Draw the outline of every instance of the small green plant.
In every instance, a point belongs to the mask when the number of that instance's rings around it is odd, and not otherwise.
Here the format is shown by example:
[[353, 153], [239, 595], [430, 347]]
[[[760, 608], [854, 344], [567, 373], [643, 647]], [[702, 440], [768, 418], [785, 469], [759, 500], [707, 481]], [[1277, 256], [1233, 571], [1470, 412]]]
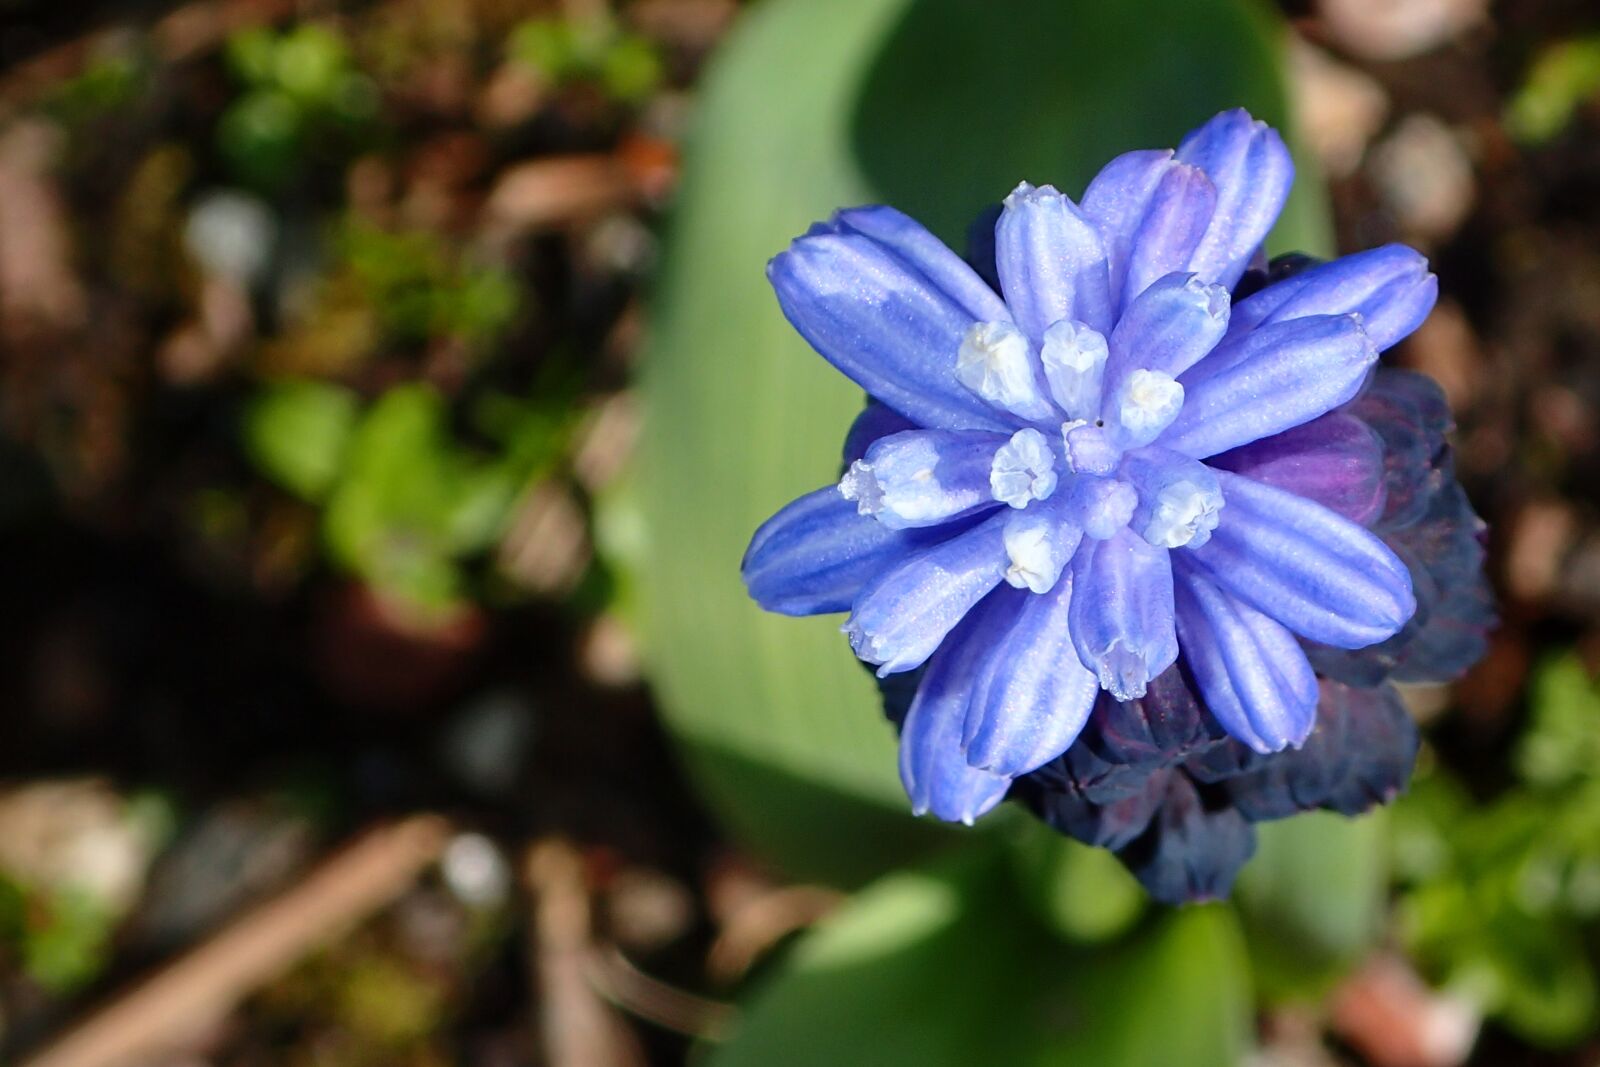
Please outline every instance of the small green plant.
[[1547, 47], [1535, 57], [1521, 86], [1512, 98], [1507, 109], [1506, 122], [1512, 134], [1525, 143], [1538, 144], [1548, 141], [1564, 131], [1580, 106], [1600, 95], [1600, 34], [1559, 42]]
[[1597, 965], [1591, 945], [1600, 915], [1600, 690], [1574, 653], [1545, 662], [1535, 674], [1531, 721], [1516, 753], [1517, 785], [1489, 804], [1475, 804], [1461, 786], [1440, 770], [1423, 777], [1395, 812], [1395, 868], [1403, 887], [1400, 912], [1403, 933], [1414, 954], [1450, 989], [1468, 995], [1531, 1041], [1556, 1046], [1579, 1039], [1597, 1021]]
[[245, 425], [245, 445], [259, 469], [277, 484], [321, 509], [322, 540], [332, 564], [420, 608], [442, 610], [457, 604], [468, 590], [467, 563], [496, 544], [520, 494], [558, 455], [566, 427], [565, 417], [543, 406], [496, 394], [483, 399], [477, 413], [478, 429], [489, 445], [477, 450], [455, 440], [444, 398], [429, 385], [409, 384], [391, 388], [365, 408], [353, 392], [335, 384], [291, 379], [266, 386], [249, 409]]
[[510, 57], [558, 86], [581, 81], [598, 85], [612, 98], [628, 105], [642, 101], [656, 89], [663, 76], [663, 64], [657, 48], [648, 38], [622, 30], [609, 20], [580, 21], [556, 18], [538, 18], [523, 22], [514, 29], [507, 44]]
[[282, 185], [330, 134], [351, 138], [361, 133], [377, 111], [377, 92], [370, 79], [355, 68], [348, 46], [336, 32], [317, 24], [304, 23], [281, 32], [257, 26], [231, 35], [226, 46], [227, 67], [244, 90], [220, 118], [216, 133], [219, 150], [241, 183], [271, 191]]

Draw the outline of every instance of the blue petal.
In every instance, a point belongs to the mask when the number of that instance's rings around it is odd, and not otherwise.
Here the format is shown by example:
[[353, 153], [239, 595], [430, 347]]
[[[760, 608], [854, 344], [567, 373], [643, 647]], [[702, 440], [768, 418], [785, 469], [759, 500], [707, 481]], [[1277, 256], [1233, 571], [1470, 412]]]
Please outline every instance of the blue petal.
[[957, 254], [919, 223], [899, 210], [883, 205], [873, 205], [842, 210], [836, 213], [832, 221], [841, 231], [858, 233], [875, 241], [893, 253], [910, 269], [922, 275], [933, 285], [948, 295], [975, 321], [992, 321], [1006, 318], [1005, 304], [991, 287]]
[[1105, 166], [1090, 183], [1082, 199], [1083, 213], [1093, 221], [1101, 236], [1108, 258], [1111, 302], [1114, 315], [1120, 313], [1128, 298], [1125, 287], [1128, 264], [1135, 236], [1148, 210], [1150, 201], [1163, 177], [1175, 166], [1173, 150], [1140, 150], [1118, 156]]
[[1190, 778], [1175, 771], [1167, 777], [1167, 793], [1147, 832], [1118, 855], [1155, 900], [1174, 905], [1217, 899], [1228, 896], [1237, 874], [1255, 851], [1255, 833], [1249, 823], [1232, 807], [1209, 808]]
[[1226, 503], [1220, 524], [1209, 542], [1186, 557], [1202, 564], [1216, 585], [1304, 637], [1343, 648], [1358, 648], [1380, 641], [1398, 631], [1416, 610], [1409, 571], [1393, 552], [1368, 531], [1316, 503], [1231, 473], [1218, 471]]
[[1035, 187], [1024, 182], [1006, 198], [996, 229], [996, 266], [1002, 290], [1015, 321], [1037, 346], [1042, 343], [1046, 328], [1059, 320], [1079, 320], [1104, 333], [1112, 324], [1106, 251], [1094, 226], [1071, 200], [1051, 186]]
[[1149, 682], [1177, 660], [1178, 646], [1174, 629], [1172, 572], [1167, 551], [1154, 548], [1126, 528], [1107, 541], [1084, 540], [1072, 563], [1073, 598], [1068, 612], [1073, 641], [1082, 664], [1098, 676], [1101, 686], [1121, 700], [1144, 696]]
[[925, 527], [939, 525], [998, 505], [990, 490], [991, 465], [997, 449], [1006, 443], [1006, 438], [990, 434], [933, 430], [909, 430], [877, 440], [845, 475], [840, 484], [840, 493], [857, 504], [860, 512], [891, 528]]
[[1419, 610], [1401, 631], [1384, 642], [1353, 652], [1313, 646], [1309, 650], [1320, 673], [1352, 684], [1373, 685], [1386, 679], [1409, 682], [1444, 682], [1457, 678], [1486, 653], [1488, 631], [1496, 624], [1493, 596], [1483, 571], [1483, 526], [1458, 483], [1451, 479], [1428, 496], [1428, 511], [1416, 523], [1384, 533], [1385, 542], [1406, 562], [1412, 576]]
[[1217, 200], [1216, 189], [1201, 168], [1175, 161], [1156, 185], [1147, 210], [1134, 236], [1129, 252], [1127, 275], [1122, 292], [1124, 305], [1133, 301], [1158, 279], [1170, 273], [1186, 271], [1207, 231]]
[[1181, 378], [1185, 393], [1183, 409], [1159, 440], [1163, 446], [1202, 459], [1301, 425], [1351, 399], [1360, 389], [1378, 353], [1356, 320], [1348, 316], [1319, 316], [1263, 327], [1234, 342], [1225, 342]]
[[1260, 752], [1273, 752], [1302, 743], [1314, 724], [1318, 681], [1292, 633], [1261, 613], [1228, 597], [1204, 576], [1185, 566], [1179, 570], [1176, 606], [1179, 639], [1192, 672], [1210, 710], [1231, 735]]
[[1187, 136], [1179, 146], [1176, 159], [1202, 168], [1216, 188], [1216, 205], [1207, 229], [1186, 268], [1198, 273], [1204, 280], [1233, 288], [1279, 215], [1292, 185], [1294, 169], [1290, 155], [1276, 131], [1238, 109], [1221, 113]]
[[1155, 370], [1176, 377], [1206, 355], [1226, 333], [1230, 309], [1226, 290], [1203, 283], [1195, 274], [1174, 273], [1157, 280], [1127, 306], [1109, 339], [1110, 355], [1106, 364], [1104, 394], [1113, 395], [1123, 379], [1135, 369]]
[[1096, 677], [1076, 662], [1068, 627], [1072, 582], [1068, 574], [1045, 594], [1001, 592], [994, 599], [1006, 598], [1007, 610], [1015, 612], [1014, 625], [985, 653], [983, 678], [976, 689], [965, 720], [964, 739], [968, 763], [1009, 777], [1026, 773], [1057, 757], [1075, 741], [1100, 691]]
[[790, 503], [757, 529], [740, 567], [750, 595], [766, 610], [788, 615], [808, 615], [847, 611], [866, 584], [919, 550], [956, 531], [897, 531], [857, 514], [856, 506], [840, 496], [835, 485], [811, 492]]
[[1240, 334], [1261, 325], [1317, 315], [1359, 314], [1377, 350], [1384, 351], [1414, 331], [1430, 313], [1437, 296], [1437, 278], [1429, 272], [1426, 258], [1407, 246], [1392, 244], [1350, 255], [1306, 269], [1259, 291], [1235, 305], [1230, 333]]
[[[802, 236], [768, 265], [768, 275], [786, 316], [813, 348], [871, 395], [917, 424], [934, 428], [1004, 430], [1009, 423], [962, 386], [956, 377], [957, 355], [965, 332], [978, 319], [964, 300], [978, 290], [989, 293], [988, 310], [1002, 320], [1006, 315], [997, 298], [953, 253], [947, 253], [956, 266], [935, 268], [906, 258], [902, 249], [885, 245], [851, 229]], [[927, 267], [939, 275], [965, 271], [971, 280], [955, 295], [935, 283], [920, 267]]]
[[901, 728], [899, 767], [902, 781], [916, 815], [931, 813], [941, 820], [969, 823], [999, 803], [1011, 785], [1011, 778], [969, 766], [961, 746], [963, 724], [981, 659], [1008, 620], [981, 609], [970, 616], [932, 656]]
[[842, 460], [844, 468], [862, 458], [869, 447], [876, 441], [889, 435], [919, 428], [914, 423], [880, 402], [870, 399], [852, 423], [847, 433], [842, 452]]
[[1008, 563], [1002, 539], [1006, 514], [989, 517], [969, 531], [911, 556], [867, 585], [856, 599], [850, 616], [843, 627], [859, 659], [879, 666], [879, 676], [914, 668], [925, 661], [975, 604], [999, 584]]
[[1368, 526], [1383, 513], [1386, 496], [1383, 442], [1364, 421], [1341, 411], [1328, 413], [1308, 423], [1211, 458], [1207, 463], [1314, 501], [1355, 522]]

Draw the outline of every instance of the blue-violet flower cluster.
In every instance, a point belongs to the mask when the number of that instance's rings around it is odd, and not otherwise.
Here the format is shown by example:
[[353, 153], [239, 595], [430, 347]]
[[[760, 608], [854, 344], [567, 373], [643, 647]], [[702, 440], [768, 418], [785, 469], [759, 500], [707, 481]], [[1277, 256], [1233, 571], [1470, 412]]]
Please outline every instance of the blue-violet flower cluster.
[[769, 264], [769, 275], [788, 319], [822, 356], [866, 390], [870, 401], [846, 437], [843, 478], [788, 505], [757, 531], [742, 566], [750, 593], [764, 608], [793, 615], [849, 612], [843, 629], [858, 657], [877, 668], [889, 713], [901, 729], [900, 771], [915, 811], [968, 824], [1011, 793], [1064, 833], [1114, 850], [1157, 898], [1174, 901], [1224, 895], [1255, 845], [1251, 823], [1321, 806], [1353, 814], [1405, 787], [1418, 737], [1389, 682], [1451, 678], [1480, 656], [1493, 613], [1482, 575], [1481, 526], [1455, 479], [1445, 438], [1450, 416], [1435, 385], [1412, 373], [1376, 369], [1378, 354], [1416, 329], [1434, 304], [1437, 283], [1420, 254], [1396, 244], [1321, 264], [1299, 256], [1263, 263], [1260, 246], [1287, 198], [1294, 168], [1277, 133], [1235, 110], [1193, 131], [1175, 151], [1132, 151], [1106, 165], [1077, 203], [1050, 186], [1018, 185], [963, 260], [907, 216], [887, 207], [852, 208], [813, 228]]

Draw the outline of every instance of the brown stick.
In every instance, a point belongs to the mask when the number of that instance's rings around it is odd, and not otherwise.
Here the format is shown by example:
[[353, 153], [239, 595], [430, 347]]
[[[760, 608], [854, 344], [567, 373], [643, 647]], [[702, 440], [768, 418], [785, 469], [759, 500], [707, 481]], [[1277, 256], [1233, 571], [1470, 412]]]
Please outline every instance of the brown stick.
[[240, 1000], [346, 929], [398, 897], [441, 852], [450, 834], [447, 822], [439, 816], [419, 815], [369, 830], [290, 889], [244, 915], [205, 942], [125, 992], [19, 1066], [24, 1067], [122, 1067], [174, 1049], [225, 1016]]

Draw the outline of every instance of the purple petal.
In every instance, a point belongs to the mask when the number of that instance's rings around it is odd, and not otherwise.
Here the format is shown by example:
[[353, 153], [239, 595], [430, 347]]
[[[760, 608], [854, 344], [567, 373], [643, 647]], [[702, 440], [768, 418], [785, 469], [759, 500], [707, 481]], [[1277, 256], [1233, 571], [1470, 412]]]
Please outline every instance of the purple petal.
[[961, 535], [914, 554], [866, 586], [855, 601], [851, 615], [842, 628], [859, 658], [878, 667], [879, 676], [915, 668], [927, 659], [970, 609], [1000, 582], [1008, 563], [1003, 544], [1005, 514], [988, 518]]
[[1176, 763], [1194, 753], [1211, 747], [1225, 735], [1188, 683], [1180, 666], [1174, 665], [1151, 681], [1144, 696], [1130, 701], [1118, 701], [1106, 694], [1099, 699], [1074, 753], [1087, 749], [1110, 763], [1143, 766], [1162, 766]]
[[1261, 759], [1244, 772], [1226, 782], [1225, 787], [1244, 817], [1255, 822], [1282, 818], [1323, 806], [1351, 816], [1392, 799], [1406, 787], [1419, 745], [1418, 731], [1392, 687], [1359, 688], [1323, 681], [1316, 726], [1301, 749]]
[[1159, 440], [1163, 446], [1202, 459], [1299, 426], [1350, 400], [1360, 389], [1378, 353], [1354, 317], [1322, 315], [1264, 327], [1231, 344], [1226, 342], [1182, 377], [1185, 395], [1183, 410]]
[[1208, 807], [1192, 780], [1180, 772], [1172, 772], [1166, 778], [1167, 792], [1147, 832], [1118, 855], [1154, 899], [1173, 905], [1226, 898], [1240, 869], [1255, 852], [1255, 831], [1233, 807]]
[[1179, 639], [1192, 672], [1210, 710], [1231, 735], [1260, 752], [1275, 752], [1302, 742], [1314, 725], [1318, 681], [1292, 633], [1260, 612], [1227, 596], [1203, 575], [1187, 567], [1179, 571], [1176, 605]]
[[1113, 850], [1122, 849], [1146, 831], [1153, 817], [1166, 798], [1171, 772], [1159, 771], [1140, 773], [1133, 792], [1102, 803], [1094, 802], [1075, 792], [1029, 790], [1029, 803], [1045, 822], [1060, 832], [1086, 844]]
[[1071, 199], [1050, 186], [1036, 187], [1024, 182], [1007, 197], [996, 230], [996, 263], [999, 280], [1012, 316], [1035, 345], [1042, 343], [1046, 328], [1063, 319], [1081, 321], [1104, 333], [1112, 324], [1106, 252], [1096, 228]]
[[1231, 288], [1237, 282], [1282, 210], [1293, 181], [1294, 169], [1290, 155], [1276, 131], [1239, 109], [1219, 114], [1186, 137], [1177, 150], [1177, 160], [1203, 168], [1216, 190], [1216, 204], [1207, 228], [1187, 266], [1205, 280]]
[[1379, 524], [1385, 529], [1409, 526], [1422, 519], [1434, 496], [1452, 478], [1441, 468], [1447, 453], [1446, 435], [1453, 423], [1441, 389], [1431, 380], [1413, 372], [1384, 368], [1374, 375], [1371, 386], [1344, 410], [1362, 419], [1382, 440], [1384, 447], [1386, 505]]
[[1216, 585], [1304, 637], [1343, 648], [1358, 648], [1380, 641], [1401, 629], [1416, 609], [1410, 574], [1403, 562], [1372, 533], [1316, 503], [1228, 472], [1218, 471], [1226, 503], [1219, 526], [1208, 543], [1187, 556], [1202, 565]]
[[1072, 583], [1069, 574], [1045, 594], [1001, 592], [995, 600], [1006, 597], [1006, 610], [1015, 611], [1015, 623], [986, 653], [984, 672], [967, 712], [964, 735], [968, 763], [1009, 777], [1026, 773], [1057, 757], [1075, 741], [1099, 693], [1098, 679], [1078, 663], [1071, 642], [1068, 620]]
[[899, 532], [858, 514], [855, 505], [839, 496], [836, 486], [828, 486], [796, 499], [760, 526], [755, 534], [741, 564], [742, 575], [751, 596], [766, 610], [796, 616], [846, 611], [865, 585], [915, 552], [948, 535], [949, 531]]
[[1125, 377], [1137, 368], [1159, 371], [1175, 377], [1203, 358], [1224, 335], [1229, 319], [1228, 293], [1219, 287], [1203, 284], [1195, 274], [1175, 273], [1158, 279], [1127, 306], [1109, 339], [1110, 354], [1105, 373], [1104, 393], [1112, 395]]
[[1310, 316], [1358, 313], [1375, 346], [1382, 352], [1413, 332], [1429, 314], [1437, 298], [1437, 279], [1429, 272], [1427, 260], [1419, 253], [1404, 245], [1390, 244], [1313, 266], [1266, 287], [1235, 305], [1230, 334], [1241, 334], [1258, 326]]
[[1383, 513], [1385, 500], [1384, 450], [1382, 441], [1364, 421], [1342, 412], [1331, 412], [1308, 423], [1211, 458], [1207, 463], [1314, 501], [1355, 522], [1369, 526]]
[[1069, 611], [1072, 638], [1082, 664], [1097, 675], [1101, 685], [1119, 699], [1127, 700], [1144, 695], [1150, 682], [1176, 660], [1178, 648], [1174, 627], [1172, 574], [1167, 551], [1154, 548], [1126, 528], [1107, 541], [1085, 540], [1071, 563], [1074, 593]]
[[973, 309], [963, 302], [972, 292], [989, 290], [952, 252], [954, 266], [938, 268], [938, 274], [966, 271], [971, 281], [956, 296], [939, 286], [899, 249], [849, 229], [802, 236], [768, 264], [768, 276], [791, 323], [822, 356], [878, 400], [919, 425], [944, 429], [1007, 430], [1007, 423], [956, 379], [957, 354], [965, 333], [975, 320]]
[[1207, 230], [1217, 199], [1216, 189], [1201, 168], [1175, 161], [1156, 186], [1147, 210], [1134, 236], [1129, 252], [1127, 275], [1122, 294], [1125, 306], [1134, 300], [1157, 279], [1174, 272], [1186, 271]]
[[933, 655], [901, 728], [899, 767], [902, 781], [916, 815], [931, 813], [941, 820], [969, 823], [998, 804], [1010, 787], [1011, 778], [969, 766], [961, 746], [963, 725], [980, 661], [1009, 620], [981, 609], [972, 614]]

